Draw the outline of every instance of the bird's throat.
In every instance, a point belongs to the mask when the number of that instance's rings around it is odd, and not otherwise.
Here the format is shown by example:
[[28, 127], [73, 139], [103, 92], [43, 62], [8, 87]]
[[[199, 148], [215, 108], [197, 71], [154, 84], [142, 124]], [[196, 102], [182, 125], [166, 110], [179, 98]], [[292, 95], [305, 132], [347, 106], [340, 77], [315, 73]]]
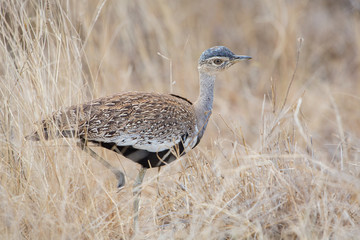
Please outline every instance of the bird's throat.
[[202, 136], [205, 130], [212, 111], [214, 95], [214, 87], [216, 76], [200, 72], [199, 74], [200, 82], [200, 92], [199, 96], [197, 100], [194, 104], [195, 111], [197, 118], [197, 125], [199, 133], [199, 137], [203, 137]]

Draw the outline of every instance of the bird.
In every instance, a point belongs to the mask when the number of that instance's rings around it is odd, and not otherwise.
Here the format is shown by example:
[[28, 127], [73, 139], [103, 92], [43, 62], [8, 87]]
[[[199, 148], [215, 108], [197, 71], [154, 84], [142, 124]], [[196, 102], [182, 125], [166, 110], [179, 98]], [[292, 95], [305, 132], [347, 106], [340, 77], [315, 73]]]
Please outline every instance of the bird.
[[195, 102], [191, 102], [186, 98], [178, 95], [149, 92], [125, 92], [106, 97], [96, 99], [85, 103], [72, 106], [59, 110], [37, 123], [37, 128], [25, 138], [35, 141], [59, 138], [75, 138], [79, 140], [78, 145], [107, 168], [111, 170], [118, 180], [118, 188], [122, 188], [125, 184], [125, 178], [123, 173], [114, 167], [99, 155], [89, 148], [88, 142], [116, 152], [142, 166], [133, 185], [134, 202], [134, 224], [137, 229], [137, 224], [141, 186], [147, 169], [159, 167], [170, 163], [182, 156], [198, 145], [203, 136], [212, 112], [214, 96], [214, 86], [217, 75], [242, 60], [250, 60], [250, 56], [235, 54], [226, 47], [222, 46], [215, 46], [204, 51], [198, 60], [199, 86], [199, 96]]

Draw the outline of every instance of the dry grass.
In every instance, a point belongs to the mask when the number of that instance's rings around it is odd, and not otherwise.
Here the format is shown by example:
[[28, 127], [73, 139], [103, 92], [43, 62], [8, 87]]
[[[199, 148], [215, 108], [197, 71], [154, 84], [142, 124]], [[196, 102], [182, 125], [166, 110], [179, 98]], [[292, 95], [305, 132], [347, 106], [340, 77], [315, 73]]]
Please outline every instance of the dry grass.
[[[0, 148], [0, 239], [263, 239], [357, 239], [360, 235], [360, 6], [357, 0], [333, 1], [166, 1], [58, 1], [13, 0], [0, 2]], [[196, 99], [198, 88], [196, 64], [202, 50], [215, 45], [226, 45], [236, 53], [252, 55], [253, 59], [250, 63], [240, 63], [219, 77], [216, 87], [215, 109], [205, 137], [197, 148], [180, 160], [160, 170], [149, 170], [145, 179], [140, 212], [140, 232], [134, 235], [131, 222], [133, 218], [131, 186], [137, 173], [139, 166], [113, 153], [99, 149], [100, 153], [126, 172], [127, 186], [118, 193], [115, 178], [87, 155], [77, 149], [74, 141], [70, 139], [36, 143], [26, 142], [23, 137], [30, 132], [34, 122], [60, 107], [127, 90], [140, 90], [166, 92], [171, 90], [192, 100]]]

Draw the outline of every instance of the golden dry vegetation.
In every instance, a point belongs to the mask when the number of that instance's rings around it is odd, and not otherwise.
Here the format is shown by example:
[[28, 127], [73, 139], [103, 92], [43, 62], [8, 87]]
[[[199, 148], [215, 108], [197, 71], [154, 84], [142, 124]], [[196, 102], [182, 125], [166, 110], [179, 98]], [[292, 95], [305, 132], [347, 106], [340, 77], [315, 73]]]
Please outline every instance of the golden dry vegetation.
[[[360, 235], [360, 4], [357, 0], [338, 0], [298, 1], [289, 0], [191, 1], [136, 1], [97, 0], [63, 1], [8, 0], [0, 3], [0, 239], [357, 239]], [[140, 231], [134, 234], [131, 186], [140, 167], [136, 164], [114, 153], [97, 148], [95, 150], [125, 172], [127, 181], [125, 188], [118, 192], [115, 178], [88, 155], [76, 147], [76, 142], [71, 139], [60, 139], [44, 142], [27, 142], [23, 137], [31, 132], [34, 123], [58, 108], [123, 91], [138, 90], [176, 93], [195, 101], [198, 91], [197, 60], [202, 51], [214, 45], [225, 45], [238, 54], [253, 56], [253, 61], [238, 64], [219, 76], [216, 84], [214, 112], [206, 133], [200, 145], [180, 160], [162, 168], [160, 172], [155, 169], [149, 170], [145, 178], [140, 211]]]

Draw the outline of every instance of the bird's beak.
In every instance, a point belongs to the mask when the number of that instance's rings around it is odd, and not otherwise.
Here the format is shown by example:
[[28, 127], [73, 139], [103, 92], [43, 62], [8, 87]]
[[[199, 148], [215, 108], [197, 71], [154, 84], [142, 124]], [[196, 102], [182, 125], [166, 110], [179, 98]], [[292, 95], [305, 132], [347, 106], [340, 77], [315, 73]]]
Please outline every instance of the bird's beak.
[[235, 62], [243, 60], [248, 60], [252, 59], [252, 57], [244, 55], [235, 55], [234, 57], [234, 61], [237, 61]]

